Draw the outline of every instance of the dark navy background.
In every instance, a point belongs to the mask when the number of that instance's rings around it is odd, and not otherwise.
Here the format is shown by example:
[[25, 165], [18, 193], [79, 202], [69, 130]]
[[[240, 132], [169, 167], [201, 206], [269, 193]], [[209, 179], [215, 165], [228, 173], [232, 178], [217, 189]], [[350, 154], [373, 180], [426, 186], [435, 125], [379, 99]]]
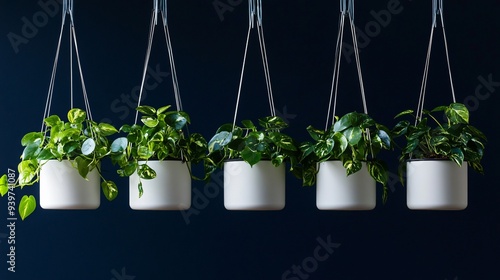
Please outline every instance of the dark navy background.
[[[6, 260], [9, 253], [6, 198], [0, 200], [0, 279], [124, 279], [128, 280], [175, 279], [437, 279], [500, 279], [500, 225], [497, 146], [500, 68], [498, 31], [500, 26], [498, 1], [462, 1], [445, 1], [445, 16], [452, 69], [458, 101], [467, 103], [471, 110], [471, 122], [485, 132], [490, 140], [484, 160], [485, 177], [469, 171], [469, 208], [459, 212], [411, 211], [406, 208], [406, 191], [396, 178], [397, 153], [385, 153], [392, 170], [389, 201], [384, 206], [379, 199], [374, 211], [352, 212], [319, 211], [315, 207], [315, 187], [302, 187], [300, 181], [287, 175], [287, 205], [282, 212], [229, 212], [223, 208], [223, 190], [217, 177], [209, 187], [194, 181], [192, 212], [167, 212], [133, 211], [128, 207], [128, 183], [116, 175], [109, 163], [104, 163], [105, 175], [119, 184], [120, 194], [112, 204], [104, 199], [97, 211], [52, 211], [39, 209], [25, 222], [17, 221], [15, 231], [16, 273], [9, 272]], [[219, 125], [232, 121], [248, 23], [246, 0], [170, 0], [169, 5], [169, 23], [184, 109], [192, 118], [191, 130], [211, 137]], [[338, 1], [264, 1], [264, 25], [276, 110], [291, 124], [287, 132], [300, 141], [308, 139], [305, 128], [310, 124], [320, 128], [324, 125], [333, 67], [333, 53], [338, 27]], [[74, 15], [83, 69], [94, 119], [111, 121], [116, 126], [133, 122], [136, 98], [144, 61], [152, 1], [76, 1]], [[26, 132], [40, 129], [62, 15], [48, 15], [35, 0], [0, 0], [0, 117], [2, 121], [0, 165], [1, 174], [9, 168], [16, 169], [21, 152], [20, 139]], [[356, 25], [368, 35], [360, 39], [361, 59], [370, 114], [379, 122], [392, 126], [397, 112], [416, 107], [431, 24], [431, 1], [379, 0], [375, 1], [356, 1]], [[269, 114], [256, 34], [253, 33], [243, 89], [239, 119], [256, 119]], [[158, 27], [150, 65], [150, 82], [157, 85], [145, 94], [143, 104], [158, 106], [174, 103], [164, 38]], [[427, 108], [451, 102], [441, 30], [437, 30], [430, 72]], [[343, 59], [338, 114], [362, 109], [359, 88], [352, 55]], [[65, 32], [52, 113], [65, 114], [69, 108], [68, 32]], [[38, 26], [16, 52], [8, 37], [12, 32], [22, 37], [25, 21], [33, 22], [33, 15], [38, 16]], [[389, 6], [398, 10], [386, 22], [378, 23], [375, 15]], [[39, 194], [36, 186], [16, 191], [17, 203], [23, 193]], [[76, 106], [82, 107], [80, 90], [76, 87]], [[227, 11], [217, 11], [213, 3], [226, 4]], [[323, 258], [315, 259], [317, 249]]]

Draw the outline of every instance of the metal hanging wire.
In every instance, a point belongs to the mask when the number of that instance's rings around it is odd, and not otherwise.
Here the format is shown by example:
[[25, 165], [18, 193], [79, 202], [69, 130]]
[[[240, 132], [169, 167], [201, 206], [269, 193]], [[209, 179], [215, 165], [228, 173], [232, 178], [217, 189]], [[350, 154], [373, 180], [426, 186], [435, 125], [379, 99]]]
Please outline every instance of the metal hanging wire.
[[249, 0], [249, 26], [247, 34], [243, 60], [238, 90], [236, 103], [234, 116], [233, 121], [233, 130], [236, 124], [236, 123], [242, 88], [244, 74], [246, 63], [251, 32], [252, 28], [256, 28], [258, 33], [260, 52], [261, 50], [261, 57], [263, 64], [265, 78], [270, 112], [271, 116], [276, 116], [276, 114], [270, 74], [266, 48], [262, 19], [262, 0]]
[[427, 84], [429, 69], [434, 32], [437, 27], [438, 23], [438, 16], [440, 16], [440, 19], [444, 41], [446, 59], [447, 63], [448, 72], [450, 83], [453, 102], [456, 102], [456, 99], [453, 81], [450, 63], [449, 55], [448, 46], [445, 29], [443, 11], [443, 0], [432, 0], [432, 24], [430, 36], [426, 58], [422, 82], [420, 91], [418, 104], [417, 108], [416, 115], [415, 125], [421, 120], [423, 115]]
[[[63, 3], [61, 27], [52, 71], [44, 112], [43, 119], [47, 118], [49, 116], [53, 98], [53, 94], [57, 69], [61, 47], [62, 40], [66, 18], [69, 17], [70, 23], [70, 34], [69, 38], [70, 54], [70, 108], [73, 108], [74, 104], [73, 89], [73, 52], [75, 52], [76, 56], [80, 79], [82, 87], [85, 110], [87, 114], [88, 119], [92, 121], [92, 114], [83, 75], [80, 58], [74, 23], [73, 12], [73, 0], [64, 0]], [[42, 121], [41, 131], [43, 131], [45, 127], [45, 123]]]
[[[150, 58], [153, 40], [154, 39], [155, 27], [158, 22], [158, 17], [160, 14], [163, 27], [166, 42], [169, 61], [171, 71], [172, 81], [176, 106], [177, 111], [182, 111], [182, 103], [180, 95], [179, 85], [177, 75], [174, 58], [170, 34], [168, 26], [167, 15], [167, 0], [153, 0], [153, 7], [150, 26], [148, 40], [148, 44], [144, 66], [139, 96], [138, 101], [138, 106], [140, 106], [145, 84], [149, 60]], [[135, 117], [135, 123], [137, 123], [138, 117], [139, 112], [137, 110]]]
[[335, 121], [337, 102], [339, 78], [342, 51], [342, 47], [345, 25], [345, 19], [348, 18], [352, 38], [359, 84], [360, 84], [360, 88], [364, 113], [368, 115], [368, 110], [363, 79], [361, 68], [358, 43], [355, 24], [354, 26], [354, 0], [340, 0], [340, 12], [339, 27], [335, 50], [334, 67], [331, 89], [328, 110], [326, 119], [325, 130], [327, 130], [330, 124], [330, 113], [332, 118], [331, 123], [333, 124]]

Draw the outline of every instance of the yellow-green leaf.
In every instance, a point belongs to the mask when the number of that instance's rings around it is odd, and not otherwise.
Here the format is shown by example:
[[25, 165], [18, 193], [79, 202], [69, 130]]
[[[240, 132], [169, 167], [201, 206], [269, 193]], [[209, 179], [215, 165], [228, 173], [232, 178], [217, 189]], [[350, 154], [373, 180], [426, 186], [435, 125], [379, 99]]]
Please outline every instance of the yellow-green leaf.
[[52, 115], [44, 119], [44, 123], [49, 127], [53, 127], [61, 123], [61, 122], [60, 118], [56, 115]]
[[0, 178], [0, 195], [3, 196], [8, 192], [8, 184], [7, 175], [5, 174], [1, 177]]
[[21, 143], [22, 146], [26, 146], [31, 143], [33, 143], [38, 140], [39, 141], [43, 138], [43, 134], [40, 132], [30, 132], [23, 136]]
[[28, 195], [24, 195], [21, 200], [19, 206], [19, 213], [22, 220], [23, 220], [33, 213], [36, 208], [36, 200], [34, 196], [32, 195], [26, 196]]
[[39, 166], [37, 161], [35, 160], [24, 160], [19, 163], [18, 167], [19, 175], [19, 185], [22, 187], [26, 185], [30, 185], [33, 184], [33, 179], [37, 176], [38, 168]]
[[157, 115], [161, 114], [167, 111], [171, 106], [172, 105], [166, 105], [168, 106], [159, 107], [161, 108], [157, 109]]
[[152, 116], [156, 115], [156, 109], [150, 106], [146, 106], [144, 105], [136, 108], [136, 110], [143, 114], [144, 115]]
[[139, 164], [138, 174], [140, 178], [147, 179], [153, 179], [156, 177], [156, 173], [155, 170], [150, 167], [146, 164], [141, 164], [140, 166]]
[[106, 123], [100, 123], [98, 126], [103, 136], [109, 136], [114, 134], [119, 132], [118, 131], [113, 125]]
[[73, 124], [77, 124], [81, 123], [85, 120], [86, 116], [86, 115], [85, 111], [82, 110], [77, 108], [74, 108], [70, 110], [67, 115], [68, 119], [69, 122]]
[[114, 200], [117, 196], [118, 195], [118, 191], [117, 187], [115, 183], [111, 181], [103, 181], [101, 184], [102, 189], [104, 194], [106, 198], [110, 201]]
[[446, 114], [452, 123], [465, 123], [465, 124], [469, 123], [469, 112], [465, 105], [460, 103], [452, 103], [448, 109], [446, 110]]
[[151, 117], [147, 116], [143, 117], [142, 116], [141, 120], [146, 126], [152, 128], [156, 127], [159, 123], [159, 120], [156, 118]]

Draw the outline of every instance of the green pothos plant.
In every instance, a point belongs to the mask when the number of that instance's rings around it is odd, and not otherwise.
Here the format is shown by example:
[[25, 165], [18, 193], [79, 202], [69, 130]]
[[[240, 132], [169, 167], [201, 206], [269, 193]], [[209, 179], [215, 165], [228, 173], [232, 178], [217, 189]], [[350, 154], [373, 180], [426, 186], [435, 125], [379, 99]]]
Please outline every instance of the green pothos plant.
[[[84, 179], [88, 174], [96, 168], [102, 179], [101, 187], [106, 198], [110, 201], [117, 197], [118, 191], [115, 183], [104, 178], [99, 170], [101, 160], [110, 154], [110, 143], [107, 137], [119, 131], [109, 123], [98, 123], [88, 119], [85, 111], [74, 107], [67, 114], [67, 121], [63, 121], [58, 115], [52, 115], [44, 119], [44, 130], [37, 132], [30, 132], [24, 135], [21, 140], [21, 145], [25, 147], [21, 156], [21, 161], [18, 166], [19, 175], [15, 183], [9, 185], [5, 174], [0, 179], [0, 194], [4, 196], [8, 192], [9, 188], [30, 186], [40, 181], [40, 172], [45, 162], [49, 160], [70, 160], [72, 165]], [[36, 198], [32, 195], [24, 195], [18, 207], [20, 216], [23, 220], [31, 214], [36, 208]]]
[[[115, 139], [111, 146], [111, 158], [113, 163], [119, 166], [117, 173], [123, 177], [128, 177], [136, 172], [140, 179], [138, 185], [140, 198], [143, 193], [142, 183], [141, 179], [154, 179], [157, 173], [146, 163], [150, 160], [181, 160], [195, 164], [203, 161], [207, 150], [207, 142], [201, 134], [197, 133], [187, 134], [186, 129], [186, 125], [190, 123], [190, 117], [186, 112], [180, 111], [169, 111], [170, 105], [156, 109], [150, 106], [140, 106], [135, 109], [142, 114], [141, 120], [142, 124], [124, 125], [119, 130], [127, 134], [126, 136]], [[186, 166], [190, 169], [190, 164]]]
[[[484, 171], [481, 162], [484, 152], [487, 139], [485, 135], [477, 128], [469, 124], [469, 112], [465, 105], [460, 103], [453, 103], [447, 106], [440, 106], [433, 109], [431, 111], [423, 110], [422, 115], [423, 117], [417, 121], [415, 125], [406, 120], [402, 120], [398, 122], [392, 131], [395, 137], [404, 136], [407, 141], [401, 151], [401, 155], [399, 159], [399, 173], [402, 183], [406, 165], [406, 161], [410, 159], [446, 159], [451, 160], [460, 166], [466, 161], [475, 171], [483, 175]], [[411, 116], [415, 119], [414, 110], [407, 110], [398, 114], [395, 118], [406, 116]], [[441, 121], [434, 115], [439, 113], [444, 114], [444, 120]]]
[[287, 161], [292, 162], [296, 161], [298, 153], [298, 148], [293, 138], [281, 132], [284, 129], [289, 125], [281, 118], [277, 116], [268, 116], [258, 120], [259, 128], [250, 120], [242, 120], [242, 127], [231, 124], [223, 124], [217, 131], [208, 144], [208, 154], [205, 160], [205, 164], [206, 178], [218, 168], [222, 168], [224, 161], [231, 159], [241, 159], [252, 166], [263, 160], [270, 160], [274, 166], [279, 166]]
[[340, 117], [336, 117], [336, 122], [326, 130], [320, 130], [310, 126], [306, 128], [313, 141], [309, 141], [303, 142], [300, 146], [301, 155], [296, 168], [294, 170], [294, 175], [302, 180], [304, 186], [312, 186], [316, 181], [316, 177], [318, 170], [318, 163], [333, 160], [341, 160], [348, 176], [361, 170], [363, 161], [367, 166], [370, 174], [374, 180], [382, 184], [384, 188], [383, 197], [385, 203], [388, 191], [386, 186], [388, 178], [388, 168], [385, 162], [377, 158], [380, 151], [384, 149], [388, 150], [392, 149], [391, 142], [390, 130], [384, 126], [375, 122], [371, 117], [363, 113], [352, 112]]

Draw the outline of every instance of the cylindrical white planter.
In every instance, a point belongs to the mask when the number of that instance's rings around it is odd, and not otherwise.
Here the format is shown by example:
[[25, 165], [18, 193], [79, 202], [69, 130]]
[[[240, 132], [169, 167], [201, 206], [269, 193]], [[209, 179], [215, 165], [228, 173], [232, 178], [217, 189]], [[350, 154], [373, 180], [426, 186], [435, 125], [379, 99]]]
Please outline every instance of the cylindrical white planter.
[[[132, 209], [137, 210], [185, 210], [190, 208], [191, 204], [191, 177], [187, 163], [180, 160], [166, 160], [162, 161], [152, 160], [146, 162], [157, 173], [155, 179], [140, 179], [136, 172], [130, 176], [129, 185], [129, 204]], [[139, 199], [139, 191], [138, 187], [140, 180], [142, 182], [143, 194]], [[139, 165], [146, 163], [145, 161], [140, 161]]]
[[229, 160], [224, 163], [224, 205], [227, 210], [282, 210], [285, 205], [285, 168], [284, 163], [276, 168], [269, 160], [261, 161], [252, 166], [242, 160]]
[[97, 169], [92, 170], [87, 176], [88, 181], [81, 177], [77, 169], [74, 168], [69, 160], [63, 160], [60, 162], [57, 160], [47, 160], [43, 165], [40, 171], [40, 206], [44, 209], [97, 209], [100, 205], [100, 177]]
[[316, 199], [317, 208], [321, 210], [371, 210], [375, 208], [376, 204], [376, 182], [369, 174], [366, 164], [364, 162], [361, 170], [347, 177], [346, 171], [341, 161], [327, 161], [319, 164], [319, 168], [316, 179], [317, 190]]
[[465, 162], [459, 167], [455, 162], [448, 160], [412, 160], [407, 162], [407, 205], [409, 209], [418, 210], [462, 210], [466, 208], [468, 203], [467, 188], [467, 163]]

